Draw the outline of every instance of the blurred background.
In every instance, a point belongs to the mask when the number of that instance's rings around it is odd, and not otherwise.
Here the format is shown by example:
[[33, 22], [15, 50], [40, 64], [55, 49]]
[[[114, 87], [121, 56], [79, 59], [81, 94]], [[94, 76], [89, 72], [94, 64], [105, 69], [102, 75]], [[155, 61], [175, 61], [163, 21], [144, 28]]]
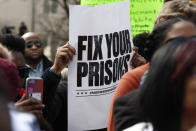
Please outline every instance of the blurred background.
[[76, 5], [80, 4], [80, 0], [0, 0], [0, 27], [1, 33], [6, 34], [10, 34], [19, 35], [24, 31], [31, 31], [35, 32], [39, 34], [42, 40], [42, 41], [45, 45], [45, 49], [44, 53], [49, 59], [53, 60], [56, 50], [57, 47], [67, 41], [69, 36], [68, 32], [69, 28], [69, 4], [73, 4]]

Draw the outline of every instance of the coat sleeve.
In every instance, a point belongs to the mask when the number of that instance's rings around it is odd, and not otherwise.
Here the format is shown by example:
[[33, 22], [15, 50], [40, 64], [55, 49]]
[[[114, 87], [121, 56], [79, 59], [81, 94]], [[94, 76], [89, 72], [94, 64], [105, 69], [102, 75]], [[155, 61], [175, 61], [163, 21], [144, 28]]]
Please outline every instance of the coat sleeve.
[[44, 117], [47, 117], [47, 114], [50, 112], [47, 112], [51, 109], [49, 109], [51, 101], [54, 99], [56, 91], [56, 89], [60, 81], [61, 77], [60, 75], [56, 75], [52, 73], [49, 69], [47, 69], [44, 74], [43, 77], [44, 82], [43, 97], [43, 104], [45, 105], [45, 109], [44, 107], [43, 113]]
[[122, 96], [114, 102], [114, 121], [115, 131], [118, 131], [123, 130], [134, 125], [135, 124], [143, 121], [143, 119], [140, 106], [139, 99], [139, 90], [140, 90], [139, 88], [135, 90], [123, 96]]
[[140, 83], [141, 78], [145, 71], [148, 69], [149, 65], [150, 64], [146, 64], [144, 65], [139, 67], [124, 74], [121, 79], [119, 84], [114, 93], [110, 107], [110, 109], [108, 119], [108, 127], [107, 131], [112, 131], [116, 130], [114, 128], [114, 120], [113, 111], [114, 101], [120, 97], [121, 96], [125, 95], [130, 92], [138, 88]]

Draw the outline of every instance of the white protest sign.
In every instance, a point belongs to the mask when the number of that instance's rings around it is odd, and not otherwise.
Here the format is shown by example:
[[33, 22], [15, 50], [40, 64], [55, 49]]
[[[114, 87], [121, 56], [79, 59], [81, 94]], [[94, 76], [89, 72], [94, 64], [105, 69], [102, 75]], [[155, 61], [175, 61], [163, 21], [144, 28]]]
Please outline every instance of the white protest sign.
[[74, 57], [68, 68], [68, 131], [74, 131], [91, 130], [105, 128], [107, 127], [107, 119], [112, 97], [122, 75], [130, 69], [129, 62], [131, 58], [133, 53], [132, 48], [133, 47], [131, 35], [130, 14], [129, 1], [120, 2], [103, 5], [94, 6], [78, 5], [74, 5], [70, 6], [69, 38], [71, 45], [76, 49], [77, 53]]

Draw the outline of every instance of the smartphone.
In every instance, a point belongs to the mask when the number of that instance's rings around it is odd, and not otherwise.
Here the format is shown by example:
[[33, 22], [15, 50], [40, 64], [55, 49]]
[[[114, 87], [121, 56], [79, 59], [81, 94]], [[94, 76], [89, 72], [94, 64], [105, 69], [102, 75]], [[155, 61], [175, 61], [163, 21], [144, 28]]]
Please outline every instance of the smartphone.
[[43, 79], [38, 77], [30, 77], [26, 79], [26, 94], [27, 98], [34, 98], [41, 101], [43, 104]]

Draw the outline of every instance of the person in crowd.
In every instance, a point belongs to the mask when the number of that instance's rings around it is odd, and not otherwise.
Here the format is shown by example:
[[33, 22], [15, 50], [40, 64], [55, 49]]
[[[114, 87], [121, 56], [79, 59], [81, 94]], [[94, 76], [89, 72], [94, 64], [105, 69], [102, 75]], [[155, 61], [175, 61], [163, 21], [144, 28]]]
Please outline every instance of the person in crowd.
[[1, 78], [4, 78], [3, 74], [4, 73], [0, 71], [0, 79], [1, 77], [0, 82], [0, 110], [1, 114], [0, 119], [0, 129], [4, 131], [11, 131], [12, 129], [11, 125], [11, 121], [10, 117], [9, 110], [8, 106], [7, 106], [9, 102], [9, 98], [10, 96], [8, 95], [12, 93], [9, 93], [6, 86], [5, 81], [2, 80], [5, 80]]
[[68, 118], [68, 114], [67, 110], [68, 102], [67, 98], [68, 94], [67, 89], [68, 91], [67, 78], [67, 72], [66, 74], [67, 68], [64, 68], [61, 74], [63, 73], [61, 81], [58, 86], [56, 90], [54, 99], [50, 102], [50, 110], [47, 118], [48, 122], [50, 122], [54, 129], [54, 131], [60, 131], [58, 130], [66, 131], [68, 127], [67, 128]]
[[[19, 77], [15, 77], [12, 73], [7, 72], [7, 78], [9, 78], [11, 79], [8, 79], [8, 83], [12, 84], [12, 87], [18, 87], [11, 90], [15, 95], [11, 98], [16, 98], [14, 99], [10, 99], [13, 101], [11, 102], [16, 101], [16, 102], [12, 108], [16, 108], [18, 110], [32, 113], [39, 117], [39, 121], [42, 122], [41, 125], [42, 126], [48, 125], [42, 117], [42, 111], [44, 107], [44, 105], [39, 101], [35, 99], [26, 99], [26, 96], [22, 93], [26, 93], [24, 92], [20, 92], [23, 91], [25, 87], [25, 80], [28, 75], [29, 66], [28, 68], [25, 64], [25, 60], [23, 55], [24, 53], [24, 40], [21, 38], [17, 36], [9, 35], [1, 35], [0, 40], [4, 46], [8, 49], [11, 55], [11, 59], [10, 59], [16, 66]], [[16, 82], [19, 82], [19, 86], [15, 86], [17, 85]], [[22, 97], [20, 100], [18, 99], [21, 97]], [[10, 69], [9, 67], [8, 69]], [[23, 90], [21, 90], [22, 88]], [[16, 96], [17, 94], [17, 98]]]
[[[139, 122], [144, 122], [143, 116], [141, 112], [142, 112], [141, 109], [139, 99], [139, 93], [141, 88], [137, 88], [139, 89], [133, 90], [132, 92], [125, 94], [127, 95], [122, 96], [115, 101], [114, 106], [114, 114], [115, 126], [115, 130], [122, 130], [127, 128]], [[182, 42], [182, 45], [184, 40], [185, 42], [186, 40], [184, 37], [182, 38], [177, 37], [175, 41], [173, 42], [172, 40], [172, 44], [174, 45], [169, 45], [170, 48], [171, 48], [170, 52], [168, 52], [168, 56], [171, 56], [176, 49], [177, 51], [178, 46], [181, 46], [178, 43]], [[130, 99], [125, 100], [127, 101], [123, 100], [126, 98], [125, 97]], [[148, 73], [147, 73], [145, 78], [145, 80], [148, 75]], [[127, 115], [127, 117], [124, 116], [123, 113]], [[170, 42], [165, 43], [168, 44], [170, 44]], [[167, 52], [169, 49], [169, 48], [166, 49], [168, 49]], [[142, 87], [142, 84], [141, 85]], [[122, 109], [123, 108], [125, 109]]]
[[[44, 81], [44, 89], [45, 87], [44, 93], [44, 97], [43, 102], [45, 106], [43, 110], [43, 115], [46, 120], [51, 124], [55, 131], [56, 129], [61, 129], [61, 128], [66, 130], [66, 126], [67, 116], [66, 118], [67, 112], [66, 113], [67, 107], [67, 100], [66, 102], [67, 98], [66, 95], [67, 87], [61, 86], [61, 84], [58, 86], [57, 86], [60, 80], [61, 76], [60, 74], [61, 72], [67, 65], [72, 59], [73, 55], [75, 54], [75, 50], [74, 48], [69, 45], [71, 44], [66, 43], [66, 44], [58, 48], [56, 54], [54, 65], [45, 72], [43, 77]], [[59, 122], [58, 125], [60, 126], [55, 126], [54, 122], [58, 122], [57, 121]], [[21, 105], [23, 108], [24, 103], [22, 101]], [[58, 120], [59, 117], [59, 121]]]
[[9, 52], [5, 53], [8, 55], [10, 54], [11, 55], [10, 60], [16, 64], [19, 74], [20, 78], [20, 88], [24, 86], [24, 84], [25, 80], [28, 75], [28, 72], [29, 68], [30, 67], [26, 66], [24, 56], [24, 48], [25, 50], [24, 40], [21, 38], [17, 36], [9, 35], [1, 35], [0, 37], [0, 41], [4, 47], [6, 47]]
[[[4, 120], [8, 122], [8, 124], [11, 123], [11, 130], [25, 130], [34, 131], [32, 130], [39, 131], [40, 129], [35, 116], [31, 114], [18, 111], [11, 102], [12, 101], [13, 101], [17, 94], [17, 90], [19, 87], [19, 78], [17, 69], [14, 63], [12, 63], [12, 62], [2, 58], [0, 58], [0, 67], [1, 81], [5, 85], [1, 86], [1, 90], [3, 90], [6, 92], [7, 96], [4, 95], [4, 98], [0, 98], [6, 100], [7, 100], [4, 108], [6, 108], [8, 109], [9, 117], [6, 119]], [[6, 115], [7, 114], [2, 114], [2, 116]], [[1, 105], [3, 104], [2, 102]]]
[[40, 38], [36, 33], [32, 32], [27, 32], [29, 33], [25, 33], [22, 37], [25, 41], [25, 58], [26, 64], [28, 64], [31, 68], [29, 72], [29, 77], [41, 77], [46, 69], [52, 66], [53, 64], [52, 62], [48, 60], [48, 59], [43, 53], [43, 44], [40, 39]]
[[2, 79], [4, 79], [3, 82], [6, 83], [6, 88], [4, 89], [7, 93], [9, 101], [13, 101], [17, 95], [18, 90], [19, 86], [19, 79], [18, 72], [15, 65], [10, 61], [7, 60], [3, 58], [0, 58], [0, 71]]
[[[164, 21], [171, 18], [179, 17], [183, 17], [191, 19], [192, 21], [196, 22], [196, 3], [192, 1], [184, 0], [167, 0], [169, 1], [164, 1], [166, 2], [163, 6], [158, 16], [155, 21], [155, 26]], [[135, 68], [142, 65], [146, 64], [147, 60], [143, 58], [147, 57], [146, 56], [140, 57], [145, 54], [142, 54], [144, 53], [140, 52], [143, 48], [146, 49], [144, 48], [146, 47], [142, 47], [139, 52], [140, 53], [137, 52], [137, 48], [134, 48], [135, 52], [135, 53], [133, 57], [130, 64], [133, 67], [131, 68]], [[135, 42], [140, 42], [140, 39], [139, 41], [138, 40], [138, 36], [139, 36], [141, 40], [146, 38], [145, 37], [145, 32], [144, 35], [140, 34], [142, 35], [134, 36], [136, 37], [133, 39], [133, 43], [136, 44], [138, 44]], [[140, 45], [144, 45], [144, 46], [146, 45], [142, 44]], [[135, 38], [136, 40], [134, 40]], [[147, 38], [147, 35], [146, 36]]]
[[[58, 86], [55, 93], [54, 99], [50, 101], [50, 102], [47, 114], [46, 113], [47, 119], [47, 120], [53, 127], [55, 131], [62, 130], [66, 131], [67, 129], [67, 125], [68, 119], [67, 121], [68, 116], [67, 107], [68, 103], [67, 102], [67, 92], [68, 88], [67, 81], [67, 68], [65, 68], [61, 71], [62, 77], [62, 78], [59, 85]], [[73, 47], [72, 52], [72, 53], [70, 51], [70, 55], [76, 51], [73, 50], [75, 50]], [[65, 60], [68, 59], [72, 60], [69, 58], [65, 58]], [[57, 49], [60, 50], [58, 49], [65, 46], [62, 46]], [[68, 45], [70, 44], [68, 43], [67, 43]], [[57, 107], [59, 108], [56, 108]]]
[[19, 29], [18, 37], [19, 36], [21, 36], [28, 32], [28, 29], [25, 23], [23, 22], [21, 22]]
[[195, 100], [196, 94], [193, 92], [196, 88], [196, 79], [195, 75], [196, 67], [196, 59], [193, 57], [196, 53], [196, 40], [186, 42], [177, 52], [173, 57], [173, 63], [172, 58], [164, 61], [165, 57], [161, 53], [156, 56], [162, 55], [162, 59], [161, 61], [154, 57], [155, 61], [152, 61], [152, 67], [150, 67], [149, 74], [147, 74], [151, 77], [146, 78], [146, 80], [141, 88], [141, 102], [142, 112], [144, 113], [144, 117], [145, 121], [149, 121], [153, 124], [154, 128], [161, 131], [166, 130], [170, 131], [177, 130], [186, 131], [192, 128], [196, 123], [196, 118], [195, 120], [196, 113]]
[[145, 44], [144, 40], [145, 41], [149, 34], [147, 33], [140, 33], [142, 34], [138, 34], [133, 38], [133, 42], [134, 46], [133, 49], [135, 52], [130, 62], [131, 67], [134, 68], [138, 67], [139, 66], [143, 65], [147, 63], [147, 61], [145, 57], [146, 57], [144, 53], [144, 50], [146, 50]]
[[196, 59], [193, 57], [196, 53], [196, 39], [194, 38], [190, 40], [181, 40], [184, 38], [178, 38], [169, 41], [168, 44], [156, 52], [150, 64], [150, 68], [148, 73], [146, 79], [140, 89], [138, 94], [139, 96], [137, 100], [139, 101], [139, 105], [141, 109], [142, 118], [144, 122], [151, 122], [153, 126], [155, 131], [177, 131], [181, 130], [182, 131], [186, 131], [192, 128], [196, 125], [196, 117], [195, 119], [196, 114], [195, 99], [196, 95], [194, 91], [196, 90], [196, 78], [195, 74], [196, 70]]
[[[48, 104], [47, 110], [44, 113], [44, 115], [47, 121], [53, 126], [54, 130], [67, 130], [67, 83], [63, 82], [56, 87], [58, 88], [54, 91], [55, 93], [53, 98], [52, 96]], [[59, 71], [54, 73], [59, 74], [61, 73], [61, 72], [67, 65], [72, 59], [73, 56], [76, 52], [74, 48], [67, 42], [66, 44], [57, 48], [57, 51], [54, 64], [58, 66]], [[57, 58], [61, 60], [61, 63], [57, 63]], [[52, 65], [51, 70], [53, 67]], [[57, 107], [59, 108], [56, 108]]]
[[150, 33], [144, 33], [146, 32], [139, 34], [135, 35], [134, 39], [133, 37], [133, 42], [134, 46], [138, 48], [138, 53], [143, 57], [146, 59], [145, 57], [146, 57], [144, 52], [145, 52], [146, 49], [144, 48], [146, 48], [144, 44], [146, 43], [144, 42]]
[[15, 27], [13, 26], [9, 26], [5, 25], [1, 30], [1, 33], [4, 34], [12, 34], [13, 33], [13, 29], [15, 29]]
[[[43, 76], [44, 84], [44, 89], [43, 96], [44, 94], [43, 100], [43, 104], [39, 101], [30, 99], [26, 99], [24, 95], [20, 100], [15, 103], [15, 105], [19, 110], [31, 112], [35, 112], [36, 115], [41, 118], [42, 114], [43, 114], [46, 119], [50, 113], [48, 107], [48, 106], [53, 99], [55, 94], [56, 88], [61, 78], [60, 74], [62, 70], [66, 67], [68, 62], [72, 59], [74, 52], [75, 54], [75, 49], [73, 49], [68, 43], [58, 48], [53, 66], [47, 70], [46, 71]], [[24, 53], [24, 39], [20, 44], [14, 41], [18, 40], [18, 37], [12, 36], [1, 36], [1, 37], [0, 41], [12, 52], [18, 52], [22, 54], [23, 51]], [[14, 53], [14, 55], [17, 61], [19, 60], [19, 61], [23, 60], [23, 65], [24, 63], [24, 56], [22, 55], [18, 55], [21, 57], [17, 57]], [[10, 40], [10, 37], [12, 38], [14, 39]], [[24, 75], [21, 70], [21, 75], [23, 74]], [[27, 74], [28, 76], [28, 72], [24, 74]], [[38, 108], [33, 108], [35, 107], [40, 107]], [[45, 107], [43, 106], [44, 103]]]
[[[173, 1], [169, 1], [164, 4], [160, 12], [155, 21], [155, 26], [154, 28], [160, 24], [161, 23], [169, 19], [179, 17], [183, 17], [191, 19], [193, 21], [195, 21], [196, 15], [196, 3], [194, 2], [183, 0], [175, 0]], [[113, 104], [116, 99], [137, 88], [138, 88], [141, 78], [146, 71], [149, 67], [148, 64], [146, 64], [144, 65], [139, 67], [135, 69], [134, 70], [124, 74], [124, 76], [122, 76], [122, 80], [121, 79], [120, 83], [124, 83], [123, 81], [127, 81], [131, 78], [133, 78], [133, 80], [129, 81], [127, 85], [125, 84], [124, 87], [118, 86], [116, 90], [112, 99], [109, 115], [108, 120], [108, 131], [112, 131], [114, 130], [113, 115]], [[136, 57], [136, 59], [131, 61], [131, 65], [133, 66], [137, 64], [140, 57]], [[150, 56], [147, 56], [151, 53], [148, 53], [144, 55], [150, 58]], [[148, 52], [151, 47], [147, 46]], [[136, 56], [140, 56], [139, 55], [136, 51]], [[135, 73], [135, 72], [139, 72], [140, 73]], [[147, 40], [149, 39], [147, 38], [146, 38]], [[148, 59], [145, 60], [148, 61]], [[144, 42], [146, 43], [145, 40]], [[139, 75], [134, 75], [137, 74]], [[127, 89], [122, 89], [125, 88]], [[150, 39], [150, 36], [149, 37]], [[135, 63], [136, 61], [136, 64]], [[129, 74], [131, 75], [128, 75]]]
[[170, 1], [169, 1], [165, 3], [160, 11], [158, 16], [155, 21], [155, 26], [168, 19], [178, 17], [176, 16], [180, 17], [183, 17], [191, 19], [192, 21], [196, 23], [196, 2], [188, 0], [172, 0]]
[[[148, 56], [147, 61], [151, 61], [150, 60], [154, 52], [161, 46], [169, 39], [174, 38], [180, 36], [189, 37], [196, 36], [196, 27], [195, 23], [190, 20], [183, 18], [178, 18], [180, 17], [171, 19], [168, 20], [163, 22], [156, 26], [145, 42], [146, 42], [147, 49], [150, 49], [145, 51], [146, 56]], [[138, 88], [141, 80], [141, 78], [148, 69], [149, 68], [149, 64], [145, 64], [145, 65], [139, 67], [133, 70], [128, 72], [123, 75], [117, 88], [112, 99], [112, 103], [111, 108], [109, 114], [108, 125], [108, 129], [109, 131], [114, 130], [114, 126], [113, 125], [114, 121], [113, 116], [113, 104], [116, 99]]]

